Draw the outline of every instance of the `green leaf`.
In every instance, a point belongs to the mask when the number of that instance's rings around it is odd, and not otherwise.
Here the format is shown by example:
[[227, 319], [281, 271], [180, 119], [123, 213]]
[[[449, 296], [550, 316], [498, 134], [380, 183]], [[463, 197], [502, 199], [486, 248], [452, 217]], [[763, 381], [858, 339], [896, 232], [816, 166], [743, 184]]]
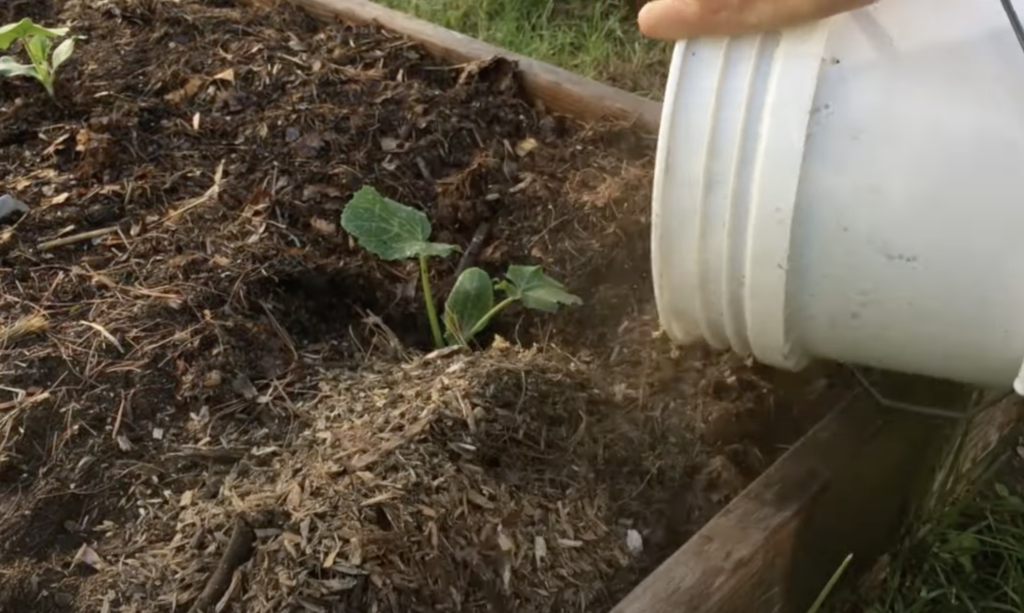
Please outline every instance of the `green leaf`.
[[449, 295], [445, 305], [444, 323], [447, 330], [445, 336], [450, 344], [468, 345], [475, 333], [477, 328], [483, 325], [494, 307], [494, 297], [493, 284], [489, 275], [480, 268], [471, 267], [461, 273]]
[[40, 36], [53, 38], [63, 36], [69, 32], [68, 28], [45, 28], [35, 24], [30, 18], [25, 18], [18, 22], [0, 26], [0, 50], [5, 50], [9, 48], [11, 44], [17, 40], [30, 36]]
[[458, 246], [428, 242], [431, 231], [429, 220], [425, 214], [413, 208], [384, 197], [374, 187], [366, 186], [357, 191], [345, 207], [341, 217], [341, 226], [356, 238], [361, 246], [384, 260], [393, 260], [432, 256], [445, 257], [458, 250]]
[[26, 76], [39, 78], [34, 66], [19, 63], [13, 58], [9, 56], [2, 56], [0, 59], [0, 77]]
[[50, 40], [42, 36], [31, 36], [27, 41], [25, 47], [33, 63], [41, 74], [46, 72], [50, 48]]
[[75, 38], [68, 38], [59, 45], [57, 47], [53, 53], [51, 70], [53, 74], [57, 72], [58, 67], [64, 63], [73, 53], [75, 46]]
[[569, 305], [577, 305], [582, 304], [582, 300], [578, 297], [567, 292], [561, 283], [543, 273], [541, 266], [527, 266], [511, 265], [506, 274], [506, 280], [498, 284], [498, 288], [506, 293], [508, 297], [521, 300], [527, 308], [549, 312], [555, 312], [560, 304]]

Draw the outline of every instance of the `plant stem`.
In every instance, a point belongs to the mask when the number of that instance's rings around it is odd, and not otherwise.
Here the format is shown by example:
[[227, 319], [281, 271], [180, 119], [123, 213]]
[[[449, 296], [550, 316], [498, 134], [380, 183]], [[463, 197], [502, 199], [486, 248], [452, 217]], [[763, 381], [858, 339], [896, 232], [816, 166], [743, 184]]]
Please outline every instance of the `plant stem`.
[[849, 565], [852, 559], [853, 555], [849, 554], [843, 561], [839, 567], [830, 578], [825, 587], [819, 594], [807, 613], [818, 613], [826, 600], [838, 582], [841, 576]]
[[423, 289], [425, 303], [435, 346], [439, 349], [444, 347], [445, 345], [441, 332], [435, 305], [432, 294], [426, 257], [422, 255], [419, 258], [421, 278]]
[[467, 336], [467, 340], [472, 338], [478, 333], [485, 328], [490, 321], [503, 309], [517, 300], [517, 298], [507, 297], [495, 306], [482, 318], [476, 323]]

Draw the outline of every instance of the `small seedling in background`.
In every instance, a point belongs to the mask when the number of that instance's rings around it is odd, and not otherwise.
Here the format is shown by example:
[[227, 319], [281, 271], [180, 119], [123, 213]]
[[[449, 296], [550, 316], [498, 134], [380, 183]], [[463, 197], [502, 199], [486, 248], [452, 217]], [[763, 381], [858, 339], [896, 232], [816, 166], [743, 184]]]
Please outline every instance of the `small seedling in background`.
[[25, 18], [18, 22], [0, 26], [0, 51], [6, 51], [14, 42], [21, 40], [32, 64], [22, 64], [10, 55], [0, 56], [0, 77], [26, 76], [34, 78], [42, 84], [51, 97], [55, 96], [54, 83], [57, 70], [74, 52], [74, 38], [68, 38], [51, 51], [51, 39], [65, 36], [68, 32], [68, 28], [45, 28], [34, 23], [31, 19]]
[[[460, 274], [445, 304], [443, 334], [431, 290], [427, 260], [431, 257], [446, 257], [460, 250], [458, 246], [429, 241], [431, 230], [430, 222], [423, 212], [384, 197], [375, 188], [367, 186], [360, 189], [345, 206], [341, 216], [341, 226], [357, 240], [361, 247], [385, 260], [418, 259], [425, 303], [435, 345], [440, 348], [452, 344], [467, 346], [503, 309], [518, 301], [528, 308], [548, 312], [555, 312], [559, 305], [577, 305], [582, 303], [581, 299], [567, 292], [562, 284], [543, 273], [540, 266], [510, 266], [503, 280], [496, 282], [481, 268], [468, 268]], [[495, 290], [506, 297], [495, 305]]]

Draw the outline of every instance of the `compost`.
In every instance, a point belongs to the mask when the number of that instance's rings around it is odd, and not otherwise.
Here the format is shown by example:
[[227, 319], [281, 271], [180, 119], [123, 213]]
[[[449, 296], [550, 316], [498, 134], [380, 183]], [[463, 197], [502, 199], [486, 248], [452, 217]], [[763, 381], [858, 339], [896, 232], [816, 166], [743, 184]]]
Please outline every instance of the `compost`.
[[[29, 208], [0, 223], [0, 611], [304, 611], [605, 611], [763, 469], [821, 414], [831, 378], [795, 378], [788, 387], [740, 361], [699, 348], [678, 352], [657, 334], [646, 253], [652, 143], [620, 126], [584, 126], [548, 113], [521, 92], [515, 65], [501, 59], [455, 67], [438, 61], [412, 43], [372, 28], [325, 24], [286, 6], [258, 9], [222, 1], [103, 0], [86, 2], [13, 2], [0, 13], [9, 22], [28, 15], [47, 26], [67, 25], [79, 39], [75, 53], [58, 75], [55, 99], [27, 78], [0, 81], [0, 189]], [[366, 185], [428, 214], [438, 241], [481, 246], [471, 262], [497, 275], [510, 263], [539, 264], [585, 301], [552, 315], [506, 310], [473, 349], [432, 351], [414, 262], [383, 262], [361, 250], [339, 227], [340, 210], [352, 193]], [[434, 290], [442, 300], [462, 262], [456, 256], [433, 267]]]

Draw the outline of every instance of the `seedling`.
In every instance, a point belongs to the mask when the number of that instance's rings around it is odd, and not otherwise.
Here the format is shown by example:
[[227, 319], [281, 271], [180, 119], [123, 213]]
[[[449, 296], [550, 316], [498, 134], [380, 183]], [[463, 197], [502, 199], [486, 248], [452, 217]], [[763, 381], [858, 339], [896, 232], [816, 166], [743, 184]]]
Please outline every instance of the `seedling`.
[[[341, 216], [341, 226], [357, 240], [361, 247], [385, 260], [418, 259], [426, 309], [435, 345], [440, 348], [449, 345], [467, 346], [503, 309], [518, 301], [528, 308], [553, 313], [561, 305], [577, 305], [582, 303], [580, 298], [567, 292], [562, 284], [543, 273], [540, 266], [510, 266], [503, 280], [496, 281], [480, 268], [470, 267], [460, 274], [445, 303], [443, 334], [431, 290], [429, 278], [428, 257], [446, 257], [461, 250], [457, 245], [430, 242], [431, 226], [425, 213], [382, 196], [375, 188], [367, 186], [357, 191], [346, 205]], [[504, 294], [504, 299], [495, 304], [495, 290]]]
[[54, 95], [54, 83], [57, 70], [74, 52], [74, 37], [66, 39], [55, 48], [51, 56], [51, 39], [65, 36], [68, 32], [67, 28], [48, 29], [38, 25], [27, 17], [18, 22], [0, 26], [0, 51], [5, 51], [16, 41], [21, 40], [25, 49], [31, 60], [32, 64], [22, 64], [10, 55], [0, 56], [0, 77], [26, 76], [34, 78], [42, 84], [52, 98]]

